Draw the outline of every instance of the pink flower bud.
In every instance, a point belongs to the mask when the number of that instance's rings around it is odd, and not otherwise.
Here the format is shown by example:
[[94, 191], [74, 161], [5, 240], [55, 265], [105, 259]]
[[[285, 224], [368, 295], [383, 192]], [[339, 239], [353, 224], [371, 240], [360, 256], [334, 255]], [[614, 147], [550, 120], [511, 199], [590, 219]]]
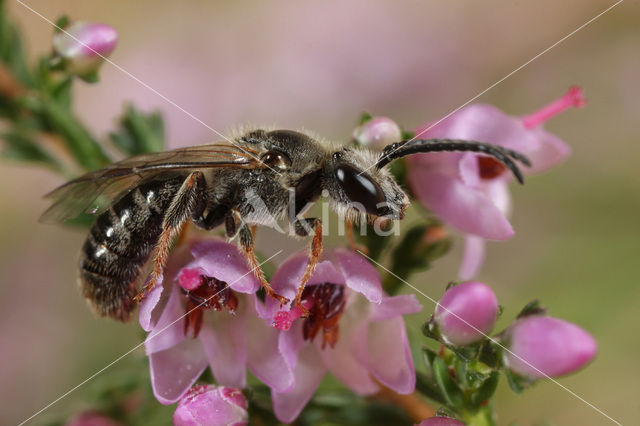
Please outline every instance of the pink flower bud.
[[516, 321], [507, 331], [505, 337], [509, 350], [513, 353], [505, 352], [505, 362], [512, 371], [521, 375], [540, 378], [547, 376], [554, 377], [574, 372], [582, 367], [593, 359], [597, 351], [597, 344], [593, 337], [584, 330], [576, 325], [560, 319], [543, 316], [530, 316]]
[[201, 385], [192, 387], [189, 391], [179, 402], [173, 416], [174, 426], [223, 425], [239, 426], [248, 424], [247, 402], [241, 390], [236, 388], [223, 387], [219, 387], [211, 385]]
[[60, 32], [54, 35], [53, 44], [55, 50], [66, 62], [68, 69], [73, 73], [79, 76], [85, 76], [98, 70], [104, 59], [110, 55], [116, 47], [118, 35], [114, 28], [104, 24], [83, 22], [77, 22], [72, 24]]
[[361, 144], [376, 149], [381, 149], [385, 146], [391, 143], [400, 141], [402, 137], [402, 132], [398, 125], [392, 120], [386, 117], [375, 117], [356, 128], [353, 133], [353, 137]]
[[498, 304], [495, 294], [486, 284], [475, 281], [462, 283], [447, 290], [436, 307], [434, 317], [442, 336], [446, 343], [458, 346], [470, 344], [483, 339], [492, 329], [497, 318]]
[[464, 423], [457, 420], [449, 417], [438, 416], [436, 417], [432, 417], [424, 420], [420, 423], [415, 426], [464, 426]]

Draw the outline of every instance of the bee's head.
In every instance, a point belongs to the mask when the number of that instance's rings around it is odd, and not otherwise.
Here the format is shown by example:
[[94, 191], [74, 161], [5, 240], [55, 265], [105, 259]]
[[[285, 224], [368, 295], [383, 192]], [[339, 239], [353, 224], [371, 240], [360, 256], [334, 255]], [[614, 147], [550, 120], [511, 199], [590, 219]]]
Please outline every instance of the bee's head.
[[401, 219], [409, 203], [408, 197], [399, 186], [387, 169], [374, 167], [377, 160], [377, 155], [363, 148], [345, 147], [333, 153], [325, 163], [323, 189], [327, 190], [332, 200], [333, 208], [344, 215], [353, 217], [363, 213], [373, 216], [394, 219]]

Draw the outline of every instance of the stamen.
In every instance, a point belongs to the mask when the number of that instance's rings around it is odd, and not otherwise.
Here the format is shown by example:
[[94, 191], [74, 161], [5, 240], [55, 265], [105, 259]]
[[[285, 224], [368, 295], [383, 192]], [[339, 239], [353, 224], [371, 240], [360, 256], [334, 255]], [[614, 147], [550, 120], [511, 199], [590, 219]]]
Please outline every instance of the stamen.
[[534, 113], [522, 117], [523, 124], [527, 129], [531, 129], [537, 127], [551, 118], [572, 107], [583, 107], [587, 102], [581, 87], [577, 86], [572, 86], [565, 95], [543, 107]]

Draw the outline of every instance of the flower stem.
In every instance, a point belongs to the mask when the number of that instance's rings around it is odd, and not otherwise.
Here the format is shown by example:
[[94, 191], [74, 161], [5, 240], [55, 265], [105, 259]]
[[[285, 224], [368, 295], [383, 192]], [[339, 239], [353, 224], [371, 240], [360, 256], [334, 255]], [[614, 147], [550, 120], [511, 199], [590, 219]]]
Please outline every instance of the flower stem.
[[399, 394], [378, 382], [377, 382], [381, 389], [374, 397], [377, 399], [391, 403], [400, 407], [410, 416], [412, 420], [418, 423], [425, 419], [434, 416], [435, 412], [434, 408], [430, 406], [421, 398], [419, 394], [415, 392], [410, 394]]

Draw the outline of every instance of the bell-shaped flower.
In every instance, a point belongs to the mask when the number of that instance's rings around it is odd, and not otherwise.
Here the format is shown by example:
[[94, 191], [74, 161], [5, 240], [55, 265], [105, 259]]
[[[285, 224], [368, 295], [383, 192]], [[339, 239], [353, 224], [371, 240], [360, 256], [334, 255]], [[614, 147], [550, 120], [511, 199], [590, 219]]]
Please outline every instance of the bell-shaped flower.
[[435, 416], [424, 420], [420, 423], [414, 426], [463, 426], [465, 424], [456, 419], [444, 416]]
[[179, 402], [173, 416], [174, 426], [243, 426], [248, 424], [248, 403], [241, 389], [209, 385], [201, 385], [192, 387]]
[[380, 150], [389, 144], [401, 141], [402, 137], [402, 132], [399, 126], [392, 120], [386, 117], [373, 117], [356, 128], [353, 133], [353, 138], [364, 146]]
[[54, 51], [64, 60], [69, 71], [78, 76], [85, 77], [97, 71], [103, 62], [105, 58], [111, 54], [115, 48], [118, 40], [118, 35], [115, 29], [105, 24], [85, 22], [75, 22], [63, 30], [55, 34], [53, 40]]
[[576, 325], [561, 319], [545, 316], [532, 315], [519, 319], [507, 329], [503, 337], [509, 351], [504, 351], [505, 363], [512, 371], [520, 375], [536, 378], [555, 377], [575, 372], [591, 361], [597, 353], [597, 344], [594, 338], [584, 330]]
[[[289, 367], [294, 371], [295, 385], [286, 391], [271, 388], [275, 414], [283, 422], [292, 422], [311, 398], [325, 374], [330, 372], [356, 393], [364, 395], [378, 392], [378, 382], [399, 393], [406, 394], [415, 390], [415, 372], [402, 315], [418, 312], [421, 308], [413, 295], [385, 296], [378, 272], [363, 256], [344, 249], [326, 251], [306, 286], [302, 298], [302, 304], [308, 315], [299, 307], [281, 309], [278, 303], [267, 298], [263, 316], [280, 330], [279, 348]], [[278, 293], [293, 300], [307, 263], [307, 253], [303, 252], [291, 257], [281, 265], [270, 282]]]
[[292, 386], [293, 375], [278, 349], [278, 331], [267, 325], [256, 314], [262, 303], [253, 295], [259, 287], [259, 282], [250, 270], [247, 262], [236, 246], [217, 239], [195, 242], [173, 254], [165, 271], [163, 285], [158, 284], [144, 299], [140, 308], [140, 324], [149, 333], [145, 342], [146, 353], [149, 357], [152, 386], [155, 396], [161, 403], [170, 404], [180, 399], [208, 366], [219, 385], [243, 388], [246, 383], [246, 368], [273, 389], [285, 390]]
[[[485, 239], [502, 240], [510, 238], [514, 233], [508, 218], [511, 208], [511, 202], [508, 185], [512, 178], [508, 170], [499, 162], [491, 157], [470, 152], [462, 153], [443, 153], [419, 154], [408, 157], [408, 182], [414, 194], [422, 204], [445, 222], [467, 234], [464, 258], [460, 271], [461, 279], [469, 279], [475, 275], [483, 263]], [[417, 129], [416, 136], [420, 138], [438, 138], [470, 140], [495, 144], [524, 154], [531, 160], [532, 168], [523, 167], [523, 172], [529, 174], [541, 172], [565, 160], [570, 153], [569, 147], [556, 136], [544, 129], [542, 124], [552, 117], [571, 107], [583, 106], [586, 102], [579, 87], [572, 87], [564, 96], [530, 115], [519, 117], [510, 116], [490, 105], [474, 104], [465, 107], [434, 125], [427, 125]]]
[[491, 332], [496, 321], [499, 307], [495, 293], [486, 284], [479, 282], [464, 282], [448, 289], [437, 304], [434, 315], [434, 320], [443, 339], [448, 343], [456, 346], [461, 345], [467, 345], [483, 339]]

